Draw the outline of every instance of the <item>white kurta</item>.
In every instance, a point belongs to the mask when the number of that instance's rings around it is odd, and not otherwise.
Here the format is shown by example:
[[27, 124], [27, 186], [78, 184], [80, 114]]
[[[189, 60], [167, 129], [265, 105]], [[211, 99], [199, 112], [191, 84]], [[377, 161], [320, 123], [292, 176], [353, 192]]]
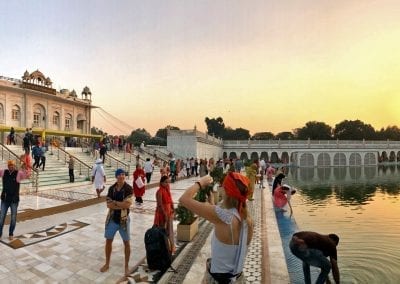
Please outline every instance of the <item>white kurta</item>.
[[102, 189], [105, 185], [105, 184], [104, 180], [105, 172], [104, 168], [102, 164], [95, 164], [95, 165], [92, 169], [92, 178], [94, 175], [94, 184], [96, 189]]

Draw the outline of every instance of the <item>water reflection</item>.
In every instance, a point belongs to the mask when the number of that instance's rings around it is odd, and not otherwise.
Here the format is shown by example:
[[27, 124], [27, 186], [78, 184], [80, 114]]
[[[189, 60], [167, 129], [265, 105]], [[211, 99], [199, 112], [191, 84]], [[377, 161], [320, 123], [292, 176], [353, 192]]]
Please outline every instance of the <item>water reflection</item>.
[[340, 167], [312, 168], [292, 168], [288, 177], [298, 188], [302, 196], [306, 198], [312, 203], [323, 201], [333, 197], [337, 200], [338, 204], [343, 206], [354, 205], [363, 205], [368, 203], [373, 197], [377, 191], [386, 192], [391, 195], [398, 195], [400, 191], [398, 183], [398, 174], [400, 174], [400, 167], [395, 165], [390, 166], [358, 167]]

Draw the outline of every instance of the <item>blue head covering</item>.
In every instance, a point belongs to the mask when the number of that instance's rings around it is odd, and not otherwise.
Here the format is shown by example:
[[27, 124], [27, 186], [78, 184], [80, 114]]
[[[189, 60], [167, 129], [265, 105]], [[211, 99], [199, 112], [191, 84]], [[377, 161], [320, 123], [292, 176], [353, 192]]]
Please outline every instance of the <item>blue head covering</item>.
[[124, 175], [125, 173], [126, 172], [122, 169], [120, 168], [116, 170], [115, 173], [115, 177], [116, 177], [121, 174], [123, 173]]

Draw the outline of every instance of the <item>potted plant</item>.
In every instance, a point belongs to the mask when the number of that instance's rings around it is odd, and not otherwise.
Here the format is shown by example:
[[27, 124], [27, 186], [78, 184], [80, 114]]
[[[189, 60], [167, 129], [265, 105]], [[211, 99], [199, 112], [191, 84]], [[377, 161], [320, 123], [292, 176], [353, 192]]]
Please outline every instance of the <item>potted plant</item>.
[[198, 217], [193, 214], [193, 212], [192, 212], [185, 207], [180, 204], [179, 203], [177, 207], [175, 210], [175, 216], [179, 223], [177, 226], [177, 239], [180, 241], [191, 241], [198, 231]]
[[212, 183], [205, 188], [199, 191], [196, 196], [195, 199], [199, 201], [204, 202], [207, 200], [207, 196], [211, 194], [215, 195], [214, 196], [214, 202], [217, 203], [220, 201], [219, 198], [219, 190], [215, 191], [214, 190], [214, 186], [216, 185], [221, 186], [226, 174], [224, 174], [223, 169], [224, 168], [219, 167], [215, 167], [210, 173], [210, 175], [213, 179], [213, 183]]

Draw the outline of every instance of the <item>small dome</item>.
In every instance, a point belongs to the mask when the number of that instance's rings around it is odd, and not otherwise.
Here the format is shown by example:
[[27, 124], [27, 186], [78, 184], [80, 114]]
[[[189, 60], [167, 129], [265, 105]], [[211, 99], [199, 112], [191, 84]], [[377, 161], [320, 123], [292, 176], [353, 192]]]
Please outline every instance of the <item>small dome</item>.
[[82, 92], [82, 94], [90, 95], [91, 93], [90, 89], [86, 86], [85, 86]]
[[29, 75], [30, 75], [28, 71], [26, 70], [23, 75], [22, 79], [24, 80], [28, 80], [29, 79]]
[[77, 95], [75, 90], [72, 90], [69, 95], [71, 97], [75, 97], [76, 99]]

